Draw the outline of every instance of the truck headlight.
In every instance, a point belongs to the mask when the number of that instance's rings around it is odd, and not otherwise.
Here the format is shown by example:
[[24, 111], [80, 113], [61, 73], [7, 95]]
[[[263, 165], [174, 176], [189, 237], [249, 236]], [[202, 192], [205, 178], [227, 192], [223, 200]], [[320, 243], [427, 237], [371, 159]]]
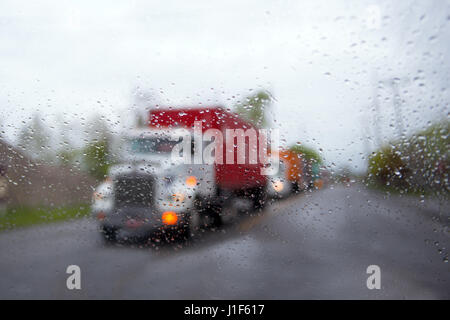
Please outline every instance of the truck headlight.
[[178, 202], [182, 202], [184, 201], [186, 197], [184, 193], [178, 192], [179, 193], [174, 193], [172, 196], [173, 201]]
[[169, 187], [161, 185], [160, 187], [164, 189], [161, 190], [161, 200], [158, 204], [159, 208], [164, 208], [171, 207], [171, 210], [175, 210], [177, 212], [181, 210], [185, 210], [190, 209], [192, 205], [195, 197], [195, 188], [189, 187], [185, 184], [185, 179], [178, 179], [174, 181]]
[[92, 210], [95, 212], [104, 212], [112, 209], [114, 204], [113, 195], [113, 184], [109, 181], [105, 181], [98, 186], [95, 190], [92, 196]]
[[284, 186], [284, 185], [283, 181], [279, 180], [274, 180], [276, 181], [272, 181], [272, 185], [273, 189], [277, 192], [281, 192], [283, 190]]

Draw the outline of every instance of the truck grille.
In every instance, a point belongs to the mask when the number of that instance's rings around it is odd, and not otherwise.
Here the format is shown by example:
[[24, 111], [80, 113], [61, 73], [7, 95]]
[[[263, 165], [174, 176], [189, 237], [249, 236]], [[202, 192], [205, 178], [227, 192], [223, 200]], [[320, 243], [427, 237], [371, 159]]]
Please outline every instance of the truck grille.
[[126, 176], [118, 177], [115, 181], [115, 196], [116, 206], [121, 207], [129, 206], [130, 207], [151, 207], [153, 203], [154, 193], [154, 178], [150, 176], [145, 176], [135, 175], [133, 176]]

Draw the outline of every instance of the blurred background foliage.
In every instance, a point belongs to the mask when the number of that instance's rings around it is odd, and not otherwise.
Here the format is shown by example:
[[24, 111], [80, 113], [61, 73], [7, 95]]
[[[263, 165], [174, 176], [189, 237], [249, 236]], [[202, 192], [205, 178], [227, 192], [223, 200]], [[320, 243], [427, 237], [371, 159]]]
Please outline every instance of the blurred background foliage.
[[448, 171], [450, 166], [449, 157], [449, 137], [450, 121], [444, 121], [433, 124], [426, 129], [418, 132], [403, 140], [399, 141], [394, 141], [376, 151], [369, 157], [368, 172], [367, 179], [370, 185], [385, 187], [401, 192], [443, 195], [448, 196], [450, 189]]
[[271, 94], [267, 91], [260, 91], [255, 94], [247, 97], [244, 102], [240, 103], [235, 106], [235, 111], [239, 116], [248, 121], [258, 128], [264, 128], [269, 125], [268, 114], [269, 109], [271, 104]]
[[314, 162], [318, 164], [322, 164], [324, 162], [323, 161], [319, 153], [314, 149], [310, 147], [298, 144], [297, 144], [290, 147], [289, 150], [295, 153], [300, 154], [307, 160], [312, 160], [312, 162]]
[[[107, 173], [108, 168], [114, 161], [113, 155], [110, 151], [114, 136], [109, 126], [103, 117], [98, 115], [94, 116], [84, 127], [81, 132], [77, 127], [73, 127], [70, 123], [66, 123], [60, 127], [58, 134], [54, 134], [55, 128], [50, 130], [44, 119], [36, 112], [29, 121], [25, 122], [20, 131], [17, 148], [27, 157], [38, 163], [44, 163], [56, 166], [60, 165], [69, 168], [76, 168], [88, 174], [97, 180], [103, 180]], [[83, 139], [78, 138], [78, 141], [73, 141], [73, 136], [78, 136], [83, 135]]]
[[109, 143], [107, 139], [104, 139], [100, 141], [93, 142], [87, 145], [84, 150], [84, 164], [87, 171], [90, 175], [99, 180], [102, 180], [106, 178], [109, 166], [110, 166], [108, 150], [109, 150]]

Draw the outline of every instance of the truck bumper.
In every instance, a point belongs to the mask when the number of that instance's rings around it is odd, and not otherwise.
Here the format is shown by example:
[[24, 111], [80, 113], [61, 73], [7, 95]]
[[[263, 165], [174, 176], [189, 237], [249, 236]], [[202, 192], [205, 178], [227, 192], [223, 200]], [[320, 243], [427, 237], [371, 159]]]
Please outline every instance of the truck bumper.
[[162, 222], [162, 212], [146, 208], [121, 208], [105, 214], [105, 218], [100, 221], [101, 229], [108, 232], [114, 232], [115, 236], [118, 240], [122, 239], [145, 238], [162, 238], [171, 237], [183, 233], [188, 227], [188, 212], [176, 213], [177, 219], [176, 223], [169, 225]]

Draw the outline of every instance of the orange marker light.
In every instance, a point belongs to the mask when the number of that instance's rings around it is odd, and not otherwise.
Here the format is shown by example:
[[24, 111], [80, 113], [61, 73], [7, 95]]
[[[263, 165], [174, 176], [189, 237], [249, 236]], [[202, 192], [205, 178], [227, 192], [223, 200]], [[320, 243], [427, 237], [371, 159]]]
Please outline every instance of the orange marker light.
[[323, 181], [322, 179], [318, 179], [314, 181], [314, 184], [315, 188], [320, 189], [322, 189], [323, 185]]
[[103, 199], [103, 194], [102, 194], [98, 192], [94, 192], [93, 195], [93, 199], [95, 200], [99, 200]]
[[186, 179], [185, 183], [186, 181], [187, 186], [192, 187], [196, 186], [197, 182], [197, 180], [195, 176], [190, 176]]
[[162, 222], [167, 225], [174, 225], [177, 223], [178, 219], [178, 218], [175, 212], [171, 211], [165, 211], [162, 215]]

